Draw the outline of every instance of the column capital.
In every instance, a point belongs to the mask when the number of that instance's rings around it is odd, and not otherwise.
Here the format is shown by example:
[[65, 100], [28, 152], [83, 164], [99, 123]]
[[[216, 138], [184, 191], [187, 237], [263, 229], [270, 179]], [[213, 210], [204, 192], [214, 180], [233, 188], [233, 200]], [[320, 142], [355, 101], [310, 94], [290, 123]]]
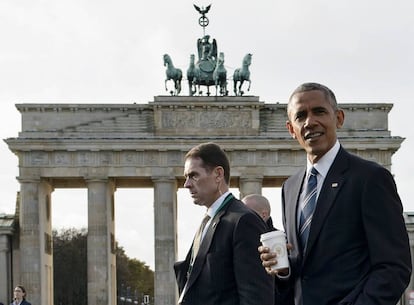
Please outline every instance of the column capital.
[[151, 178], [153, 182], [175, 182], [178, 180], [174, 177], [176, 176], [152, 176]]
[[87, 183], [100, 182], [105, 183], [109, 181], [111, 179], [107, 177], [91, 176], [89, 177], [84, 177], [85, 182]]
[[252, 174], [248, 173], [250, 174], [242, 174], [239, 178], [240, 180], [245, 181], [262, 181], [264, 177], [263, 175], [259, 174]]

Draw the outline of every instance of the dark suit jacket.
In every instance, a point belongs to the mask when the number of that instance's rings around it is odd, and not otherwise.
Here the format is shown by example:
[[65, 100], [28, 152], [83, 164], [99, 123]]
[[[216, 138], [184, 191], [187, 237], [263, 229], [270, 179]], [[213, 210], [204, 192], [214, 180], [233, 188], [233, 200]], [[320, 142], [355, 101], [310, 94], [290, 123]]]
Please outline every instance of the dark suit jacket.
[[[266, 226], [262, 219], [240, 201], [233, 198], [214, 216], [203, 239], [191, 273], [189, 277], [186, 291], [181, 304], [198, 305], [239, 305], [272, 305], [274, 301], [274, 279], [267, 274], [262, 266], [257, 248], [260, 243], [260, 234], [266, 232]], [[191, 248], [185, 260], [175, 263], [174, 267], [179, 291], [181, 294], [187, 279], [187, 274], [191, 253]]]
[[350, 154], [341, 147], [326, 177], [318, 198], [311, 226], [306, 253], [301, 253], [297, 232], [297, 214], [298, 200], [305, 173], [305, 169], [291, 177], [285, 182], [282, 191], [282, 205], [288, 241], [294, 248], [291, 252], [291, 275], [290, 280], [294, 281], [295, 303], [306, 305], [354, 304], [363, 305], [379, 304], [395, 305], [409, 282], [411, 269], [410, 247], [402, 213], [402, 205], [392, 176], [385, 168]]

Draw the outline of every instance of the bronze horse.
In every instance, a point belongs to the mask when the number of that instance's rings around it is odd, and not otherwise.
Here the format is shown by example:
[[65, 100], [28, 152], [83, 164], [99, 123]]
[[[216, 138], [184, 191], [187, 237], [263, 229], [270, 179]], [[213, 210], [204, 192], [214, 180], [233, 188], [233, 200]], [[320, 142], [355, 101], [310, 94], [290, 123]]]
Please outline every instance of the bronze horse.
[[180, 93], [181, 89], [182, 72], [180, 68], [175, 68], [169, 55], [165, 53], [163, 57], [164, 61], [164, 66], [167, 66], [166, 72], [165, 87], [166, 91], [168, 91], [167, 85], [167, 81], [172, 80], [173, 80], [174, 84], [174, 92], [172, 89], [170, 92], [171, 95], [177, 95]]
[[250, 78], [250, 74], [249, 67], [251, 63], [252, 54], [248, 53], [248, 55], [247, 53], [243, 59], [242, 66], [242, 67], [235, 70], [233, 75], [234, 89], [234, 94], [237, 96], [241, 96], [245, 93], [242, 90], [242, 86], [244, 81], [248, 81], [249, 83], [247, 90], [249, 92], [251, 83]]
[[213, 72], [213, 79], [215, 83], [216, 92], [216, 96], [218, 95], [218, 91], [219, 91], [221, 96], [226, 96], [228, 95], [227, 84], [227, 72], [224, 66], [224, 53], [220, 52], [219, 56], [217, 59], [216, 67]]
[[192, 96], [196, 93], [197, 90], [196, 85], [199, 72], [196, 68], [195, 63], [195, 56], [196, 55], [192, 54], [190, 56], [190, 64], [188, 69], [187, 70], [187, 77], [189, 89], [189, 95]]

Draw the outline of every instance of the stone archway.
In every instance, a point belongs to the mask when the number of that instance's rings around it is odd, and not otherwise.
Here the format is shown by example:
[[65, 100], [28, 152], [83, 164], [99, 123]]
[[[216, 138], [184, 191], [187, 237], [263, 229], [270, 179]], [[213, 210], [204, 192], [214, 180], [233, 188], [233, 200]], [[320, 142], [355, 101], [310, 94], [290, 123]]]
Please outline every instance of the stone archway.
[[[154, 189], [155, 275], [155, 301], [156, 305], [176, 303], [176, 288], [172, 265], [176, 259], [177, 247], [177, 185], [182, 185], [183, 155], [193, 146], [201, 142], [216, 141], [228, 152], [232, 168], [232, 186], [240, 188], [240, 194], [260, 193], [262, 187], [278, 187], [290, 175], [304, 164], [304, 153], [285, 130], [286, 104], [266, 104], [254, 96], [230, 97], [201, 97], [157, 96], [154, 101], [146, 104], [18, 104], [17, 108], [22, 116], [22, 129], [17, 138], [6, 139], [8, 146], [19, 158], [19, 176], [21, 200], [20, 213], [20, 270], [15, 277], [17, 281], [24, 282], [34, 303], [48, 305], [53, 304], [53, 267], [51, 239], [50, 202], [51, 194], [55, 188], [88, 188], [88, 305], [116, 304], [114, 240], [114, 193], [117, 188], [128, 187], [150, 187]], [[403, 139], [399, 137], [392, 137], [388, 128], [388, 115], [392, 104], [340, 104], [346, 113], [346, 122], [339, 135], [342, 144], [349, 150], [365, 158], [375, 160], [390, 169], [392, 154], [398, 150]]]

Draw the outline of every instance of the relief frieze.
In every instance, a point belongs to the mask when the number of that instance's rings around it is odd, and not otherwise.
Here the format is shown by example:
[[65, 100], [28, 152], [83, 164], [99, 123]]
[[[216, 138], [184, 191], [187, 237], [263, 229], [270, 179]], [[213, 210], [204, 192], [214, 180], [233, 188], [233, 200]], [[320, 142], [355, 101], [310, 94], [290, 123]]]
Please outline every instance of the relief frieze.
[[94, 154], [91, 152], [78, 152], [77, 157], [78, 155], [78, 165], [93, 165], [95, 160], [94, 159]]
[[161, 119], [162, 123], [161, 127], [168, 129], [192, 129], [196, 128], [203, 129], [221, 129], [225, 128], [229, 129], [250, 128], [252, 127], [252, 120], [251, 111], [241, 111], [237, 110], [229, 111], [215, 111], [212, 110], [208, 111], [176, 111], [170, 112], [163, 111]]
[[280, 164], [290, 164], [294, 162], [294, 157], [291, 151], [285, 150], [280, 150], [278, 154]]
[[228, 153], [233, 165], [248, 165], [249, 159], [249, 152], [239, 151], [233, 151], [229, 153]]
[[271, 154], [268, 152], [259, 151], [257, 152], [256, 153], [256, 163], [259, 165], [266, 165], [270, 163], [270, 164], [272, 163], [270, 159]]
[[[27, 166], [36, 167], [59, 167], [118, 166], [116, 165], [133, 167], [150, 166], [182, 166], [185, 153], [181, 151], [160, 151], [152, 150], [150, 151], [124, 151], [118, 152], [102, 151], [98, 152], [86, 151], [77, 151], [67, 152], [63, 151], [49, 152], [45, 152], [39, 151], [28, 153], [25, 158]], [[257, 149], [250, 149], [246, 151], [234, 150], [227, 151], [232, 164], [236, 166], [248, 166], [255, 165], [259, 166], [274, 165], [298, 165], [304, 162], [303, 154], [301, 150], [280, 150], [272, 151]], [[362, 157], [368, 159], [385, 159], [389, 157], [389, 153], [380, 154], [372, 151], [355, 151]]]
[[120, 164], [123, 165], [127, 165], [132, 166], [141, 165], [145, 162], [143, 161], [144, 155], [145, 154], [141, 151], [126, 151], [120, 153]]
[[127, 164], [125, 165], [135, 164], [137, 161], [136, 153], [132, 152], [121, 152], [120, 159], [121, 160], [121, 164]]
[[182, 152], [178, 151], [172, 151], [167, 153], [167, 164], [170, 166], [181, 166], [183, 162], [184, 158], [184, 154]]
[[113, 153], [111, 152], [103, 152], [101, 153], [100, 154], [100, 165], [111, 165], [113, 162]]
[[54, 155], [54, 161], [56, 165], [62, 165], [60, 166], [70, 165], [71, 161], [70, 154], [66, 152], [56, 152]]
[[47, 165], [49, 160], [48, 159], [48, 154], [47, 152], [37, 151], [36, 152], [32, 152], [30, 155], [30, 165], [38, 166], [39, 165]]
[[160, 162], [159, 153], [155, 151], [149, 151], [144, 153], [144, 157], [143, 162], [144, 160], [144, 165], [160, 165]]

